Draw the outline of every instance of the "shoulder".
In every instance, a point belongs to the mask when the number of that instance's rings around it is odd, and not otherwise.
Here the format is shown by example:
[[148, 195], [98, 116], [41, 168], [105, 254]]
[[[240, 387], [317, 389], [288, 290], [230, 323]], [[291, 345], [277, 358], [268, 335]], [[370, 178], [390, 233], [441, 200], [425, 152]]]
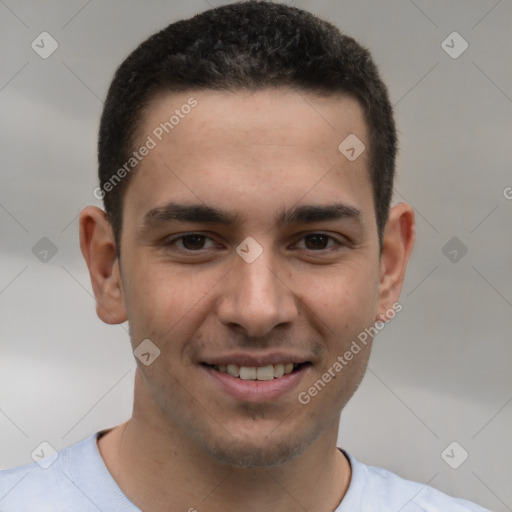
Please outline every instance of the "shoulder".
[[346, 495], [338, 512], [346, 512], [359, 510], [370, 511], [375, 510], [380, 512], [401, 510], [403, 512], [444, 512], [448, 510], [452, 512], [490, 512], [486, 509], [466, 500], [451, 497], [428, 485], [404, 479], [388, 470], [372, 466], [368, 466], [358, 461], [344, 450], [352, 468], [352, 479]]
[[[58, 496], [52, 495], [52, 491], [59, 486], [58, 476], [54, 468], [44, 471], [35, 463], [6, 470], [0, 470], [0, 510], [7, 512], [22, 510], [29, 510], [37, 505], [41, 505], [40, 512], [50, 511], [52, 506], [58, 506]], [[53, 503], [49, 505], [50, 497]], [[47, 503], [50, 508], [45, 508]]]
[[96, 438], [96, 433], [88, 438], [60, 451], [52, 456], [43, 458], [39, 461], [10, 469], [0, 470], [0, 512], [31, 512], [36, 510], [40, 512], [70, 512], [69, 503], [85, 505], [80, 509], [85, 512], [93, 509], [91, 502], [87, 503], [80, 489], [74, 481], [73, 474], [72, 460], [83, 455], [85, 465]]

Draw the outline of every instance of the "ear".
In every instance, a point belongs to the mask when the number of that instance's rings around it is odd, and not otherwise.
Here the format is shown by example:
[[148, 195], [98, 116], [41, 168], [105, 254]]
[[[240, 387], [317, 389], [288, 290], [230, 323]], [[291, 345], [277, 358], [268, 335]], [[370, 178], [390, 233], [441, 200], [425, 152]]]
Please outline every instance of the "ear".
[[413, 208], [405, 203], [398, 203], [390, 209], [389, 217], [384, 231], [380, 265], [379, 300], [378, 314], [375, 320], [387, 320], [386, 312], [391, 310], [393, 305], [398, 302], [404, 281], [407, 266], [415, 241], [415, 217]]
[[80, 227], [80, 245], [83, 256], [87, 264], [96, 301], [96, 311], [99, 318], [107, 324], [118, 324], [124, 322], [127, 318], [115, 242], [112, 227], [105, 212], [99, 208], [92, 206], [88, 206], [81, 212], [79, 221]]

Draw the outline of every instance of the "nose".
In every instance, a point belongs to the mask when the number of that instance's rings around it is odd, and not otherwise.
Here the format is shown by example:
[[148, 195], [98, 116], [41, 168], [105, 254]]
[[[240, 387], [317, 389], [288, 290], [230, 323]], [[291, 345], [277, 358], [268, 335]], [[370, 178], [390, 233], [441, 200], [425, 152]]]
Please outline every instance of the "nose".
[[292, 323], [298, 314], [297, 299], [286, 278], [282, 269], [276, 265], [269, 249], [264, 251], [255, 261], [249, 263], [236, 255], [233, 268], [223, 280], [217, 312], [219, 320], [227, 326], [247, 336], [254, 337], [262, 337], [278, 326]]

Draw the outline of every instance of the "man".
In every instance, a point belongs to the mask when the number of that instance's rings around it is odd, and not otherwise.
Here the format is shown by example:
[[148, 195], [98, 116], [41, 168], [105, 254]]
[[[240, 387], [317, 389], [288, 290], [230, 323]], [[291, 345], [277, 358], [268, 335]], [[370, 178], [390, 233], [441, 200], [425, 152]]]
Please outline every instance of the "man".
[[99, 134], [99, 187], [94, 193], [104, 199], [105, 211], [89, 206], [80, 213], [80, 246], [89, 269], [99, 317], [109, 325], [129, 321], [131, 342], [137, 362], [133, 415], [125, 424], [99, 432], [63, 451], [43, 469], [35, 464], [1, 472], [2, 511], [234, 511], [483, 511], [481, 507], [362, 463], [336, 446], [340, 414], [364, 376], [374, 334], [400, 310], [399, 297], [414, 241], [414, 215], [411, 207], [403, 202], [390, 208], [395, 165], [396, 133], [388, 94], [367, 51], [331, 25], [302, 10], [265, 2], [249, 2], [219, 8], [171, 25], [142, 43], [117, 70], [105, 103]]

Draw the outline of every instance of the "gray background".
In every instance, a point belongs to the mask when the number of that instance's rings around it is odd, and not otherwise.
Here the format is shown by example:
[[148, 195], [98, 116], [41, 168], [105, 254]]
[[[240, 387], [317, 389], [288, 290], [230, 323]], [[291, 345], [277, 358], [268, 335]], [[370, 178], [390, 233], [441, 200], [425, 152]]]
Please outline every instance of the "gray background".
[[[428, 483], [447, 493], [473, 500], [495, 511], [512, 511], [512, 382], [510, 368], [512, 352], [512, 243], [511, 239], [512, 187], [511, 153], [512, 75], [510, 64], [512, 5], [511, 0], [449, 1], [301, 1], [291, 2], [325, 17], [370, 48], [390, 90], [402, 139], [395, 199], [409, 201], [417, 212], [417, 241], [402, 294], [403, 311], [379, 334], [364, 382], [347, 407], [341, 421], [340, 444], [362, 462], [387, 468], [407, 478]], [[131, 414], [135, 365], [125, 325], [105, 326], [96, 316], [89, 276], [78, 246], [78, 213], [87, 204], [101, 204], [91, 194], [96, 185], [96, 136], [102, 102], [116, 66], [140, 41], [176, 19], [225, 2], [215, 1], [39, 1], [0, 0], [0, 168], [1, 175], [0, 200], [0, 469], [31, 462], [31, 453], [43, 439], [59, 450], [99, 430], [125, 421]], [[42, 31], [50, 33], [60, 46], [51, 56], [43, 60], [30, 46]], [[457, 59], [448, 55], [440, 44], [455, 30], [470, 44]], [[452, 441], [458, 442], [449, 461], [460, 461], [464, 448], [470, 456], [458, 469], [452, 469], [440, 455]], [[47, 236], [58, 250], [45, 256], [37, 242]], [[453, 237], [458, 237], [458, 246], [443, 247]], [[458, 51], [461, 43], [448, 41]]]

